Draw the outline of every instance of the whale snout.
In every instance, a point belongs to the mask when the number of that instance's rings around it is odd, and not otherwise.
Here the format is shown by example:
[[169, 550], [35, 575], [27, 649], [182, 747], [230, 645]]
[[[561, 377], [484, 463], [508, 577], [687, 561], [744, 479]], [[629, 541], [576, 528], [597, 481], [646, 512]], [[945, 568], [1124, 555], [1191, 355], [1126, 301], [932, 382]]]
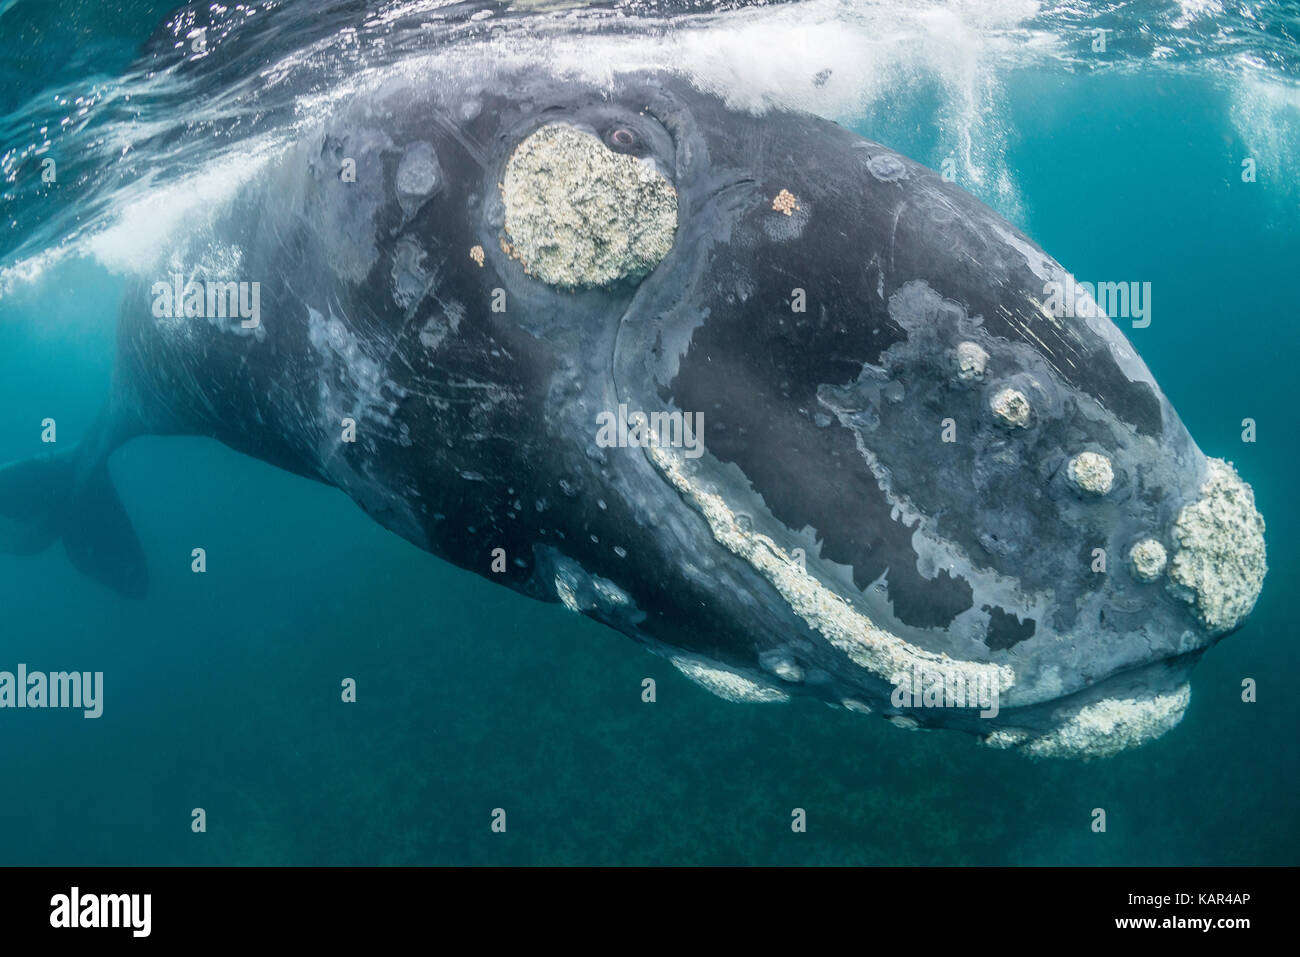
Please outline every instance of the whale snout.
[[1213, 635], [1223, 635], [1237, 628], [1251, 612], [1260, 593], [1267, 568], [1264, 534], [1266, 524], [1255, 506], [1253, 491], [1226, 461], [1209, 458], [1200, 497], [1180, 511], [1171, 532], [1176, 548], [1168, 567], [1170, 593], [1191, 605], [1200, 623]]

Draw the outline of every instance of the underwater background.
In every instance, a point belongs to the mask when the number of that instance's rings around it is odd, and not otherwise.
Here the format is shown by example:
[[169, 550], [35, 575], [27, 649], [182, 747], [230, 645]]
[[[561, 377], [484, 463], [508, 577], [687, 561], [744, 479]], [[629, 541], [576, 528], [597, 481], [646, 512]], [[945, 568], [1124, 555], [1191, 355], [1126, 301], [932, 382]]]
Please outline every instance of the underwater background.
[[[1031, 761], [950, 732], [913, 733], [806, 698], [781, 705], [730, 704], [712, 696], [624, 637], [561, 607], [534, 602], [430, 556], [383, 529], [340, 493], [196, 438], [141, 438], [115, 454], [111, 472], [150, 561], [151, 595], [132, 603], [78, 575], [58, 546], [34, 557], [0, 556], [0, 669], [104, 671], [104, 716], [86, 721], [77, 710], [0, 710], [0, 864], [1300, 864], [1299, 647], [1296, 619], [1300, 387], [1300, 4], [1224, 0], [961, 3], [776, 3], [755, 10], [677, 2], [667, 22], [642, 3], [610, 4], [593, 24], [592, 56], [630, 33], [647, 61], [692, 57], [714, 74], [814, 109], [935, 169], [951, 160], [959, 182], [1012, 221], [1082, 280], [1151, 282], [1151, 325], [1120, 323], [1205, 453], [1234, 461], [1267, 521], [1269, 574], [1252, 618], [1200, 661], [1185, 720], [1162, 739], [1105, 761]], [[172, 3], [91, 0], [0, 0], [0, 463], [42, 453], [41, 420], [55, 418], [61, 448], [87, 432], [111, 382], [117, 304], [132, 268], [211, 208], [362, 68], [387, 68], [434, 45], [498, 29], [504, 43], [577, 15], [564, 4], [281, 2], [191, 8], [158, 37]], [[209, 66], [140, 53], [172, 47], [196, 24], [208, 26]], [[41, 158], [59, 163], [57, 184], [40, 183]], [[190, 573], [193, 547], [207, 549], [207, 574]], [[357, 679], [357, 703], [339, 701], [344, 677]], [[791, 832], [791, 809], [807, 810], [807, 833]], [[207, 833], [191, 832], [191, 809], [207, 811]], [[492, 833], [492, 809], [507, 810], [507, 833]], [[641, 701], [643, 678], [657, 679], [657, 702]], [[1258, 702], [1242, 703], [1243, 679], [1258, 682]], [[1092, 809], [1106, 809], [1106, 833], [1092, 832]], [[1257, 442], [1242, 441], [1244, 418], [1256, 421]]]

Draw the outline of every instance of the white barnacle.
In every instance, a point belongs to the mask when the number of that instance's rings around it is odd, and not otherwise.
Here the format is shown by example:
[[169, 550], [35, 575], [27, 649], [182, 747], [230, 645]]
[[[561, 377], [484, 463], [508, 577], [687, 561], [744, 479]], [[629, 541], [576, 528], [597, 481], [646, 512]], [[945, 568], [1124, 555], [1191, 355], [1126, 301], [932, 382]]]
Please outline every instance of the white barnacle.
[[1164, 572], [1167, 562], [1167, 552], [1163, 545], [1155, 539], [1148, 538], [1140, 541], [1134, 545], [1130, 552], [1130, 560], [1134, 576], [1143, 582], [1151, 582], [1157, 580]]
[[640, 279], [654, 269], [671, 248], [677, 225], [677, 195], [673, 184], [652, 164], [609, 149], [596, 136], [567, 125], [551, 124], [537, 130], [518, 145], [507, 162], [501, 189], [505, 211], [503, 249], [522, 263], [526, 271], [547, 283], [564, 288], [604, 286], [623, 279]]
[[1011, 388], [1003, 388], [994, 395], [991, 402], [991, 409], [998, 419], [1008, 426], [1015, 428], [1023, 428], [1028, 425], [1030, 416], [1030, 405], [1027, 397], [1021, 391]]
[[983, 378], [989, 358], [988, 352], [975, 342], [963, 341], [956, 346], [957, 376], [960, 381], [975, 381]]
[[1007, 728], [1005, 729], [996, 729], [981, 739], [979, 743], [987, 747], [998, 749], [1008, 749], [1019, 745], [1033, 737], [1032, 732], [1018, 728]]
[[922, 730], [920, 723], [915, 718], [905, 715], [886, 715], [886, 720], [896, 727], [910, 731]]
[[1110, 492], [1114, 479], [1114, 474], [1110, 460], [1104, 455], [1093, 452], [1082, 452], [1071, 459], [1067, 467], [1067, 474], [1070, 481], [1074, 486], [1082, 491], [1100, 496]]
[[804, 669], [789, 655], [779, 650], [765, 652], [759, 656], [760, 663], [763, 668], [784, 681], [792, 683], [799, 683], [804, 681], [805, 675]]
[[686, 656], [672, 656], [670, 660], [673, 666], [689, 679], [715, 695], [729, 701], [736, 702], [769, 703], [786, 701], [789, 697], [783, 690], [757, 682], [739, 673], [712, 663]]

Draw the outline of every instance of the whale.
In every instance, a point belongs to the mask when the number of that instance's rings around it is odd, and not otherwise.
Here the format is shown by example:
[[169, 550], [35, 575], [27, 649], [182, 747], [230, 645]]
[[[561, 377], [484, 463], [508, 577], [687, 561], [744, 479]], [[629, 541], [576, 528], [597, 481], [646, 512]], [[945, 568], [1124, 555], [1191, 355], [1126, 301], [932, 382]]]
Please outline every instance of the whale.
[[344, 493], [380, 524], [437, 557], [536, 600], [555, 602], [627, 635], [727, 701], [773, 703], [804, 695], [912, 730], [950, 729], [1032, 757], [1102, 758], [1149, 742], [1175, 727], [1188, 706], [1191, 669], [1204, 652], [1247, 620], [1267, 572], [1263, 525], [1249, 486], [1228, 462], [1202, 453], [1144, 363], [1093, 294], [1023, 232], [945, 177], [826, 118], [782, 106], [737, 104], [686, 73], [634, 63], [598, 79], [568, 75], [544, 61], [403, 72], [326, 103], [280, 155], [257, 169], [212, 218], [171, 238], [166, 269], [131, 278], [119, 309], [114, 384], [91, 431], [78, 445], [0, 469], [0, 550], [27, 555], [59, 544], [85, 576], [134, 600], [147, 596], [149, 560], [111, 483], [111, 455], [140, 435], [196, 435]]

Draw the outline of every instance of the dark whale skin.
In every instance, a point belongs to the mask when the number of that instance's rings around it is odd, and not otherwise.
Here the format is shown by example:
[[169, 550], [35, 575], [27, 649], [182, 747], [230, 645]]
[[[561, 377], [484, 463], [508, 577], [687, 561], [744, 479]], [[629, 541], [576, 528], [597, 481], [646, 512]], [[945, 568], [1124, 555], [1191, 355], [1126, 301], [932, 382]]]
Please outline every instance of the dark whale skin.
[[[261, 325], [248, 330], [236, 319], [159, 319], [151, 307], [156, 276], [141, 278], [122, 303], [115, 393], [82, 457], [97, 465], [134, 434], [195, 434], [344, 491], [380, 523], [437, 556], [535, 598], [562, 602], [643, 642], [727, 697], [765, 701], [800, 692], [916, 726], [954, 728], [1044, 754], [1100, 755], [1151, 738], [1176, 722], [1190, 666], [1231, 627], [1206, 623], [1210, 584], [1190, 595], [1128, 573], [1124, 556], [1143, 537], [1180, 547], [1172, 528], [1206, 493], [1210, 465], [1125, 339], [1107, 318], [1054, 318], [1043, 310], [1044, 284], [1065, 272], [1014, 226], [933, 172], [822, 118], [790, 111], [744, 112], [672, 73], [627, 73], [600, 87], [535, 70], [477, 78], [441, 73], [399, 79], [340, 104], [280, 158], [254, 173], [234, 201], [174, 251], [187, 279], [260, 283]], [[644, 280], [561, 289], [533, 276], [509, 245], [502, 177], [517, 144], [548, 124], [569, 125], [609, 142], [611, 129], [632, 131], [630, 152], [671, 180], [678, 222], [670, 251]], [[700, 414], [705, 455], [689, 462], [670, 450], [599, 447], [595, 417], [618, 407]], [[998, 712], [898, 704], [893, 664], [910, 662], [1000, 677]], [[1067, 463], [1083, 450], [1107, 455], [1115, 485], [1100, 498], [1071, 485]], [[1139, 702], [1110, 739], [1097, 740], [1079, 714], [1108, 702]], [[1023, 427], [1000, 422], [989, 404], [1007, 387], [1026, 395], [1032, 412]], [[982, 376], [963, 380], [953, 359], [959, 343], [976, 343], [988, 357]], [[1093, 568], [1097, 548], [1110, 558], [1104, 573]]]

